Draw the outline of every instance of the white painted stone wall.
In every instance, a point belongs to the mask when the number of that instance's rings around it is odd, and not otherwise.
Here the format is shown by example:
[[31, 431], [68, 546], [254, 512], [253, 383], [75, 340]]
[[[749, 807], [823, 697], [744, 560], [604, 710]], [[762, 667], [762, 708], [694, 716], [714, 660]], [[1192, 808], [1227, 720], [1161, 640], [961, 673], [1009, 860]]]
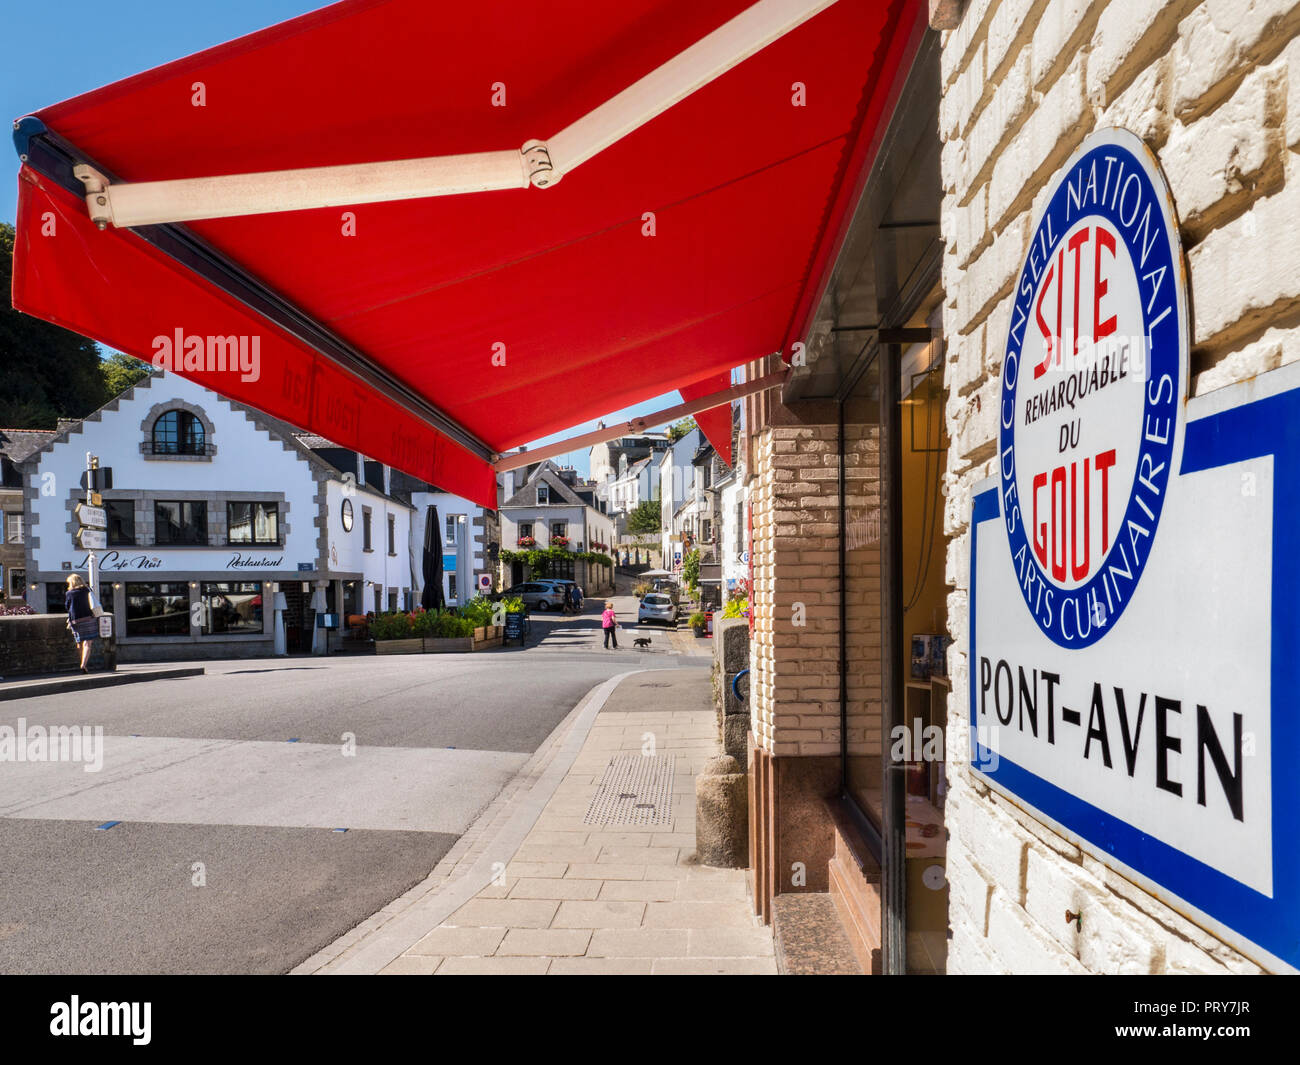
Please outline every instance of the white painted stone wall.
[[[479, 574], [491, 572], [484, 556], [484, 527], [474, 522], [483, 519], [485, 512], [481, 506], [456, 495], [442, 492], [413, 492], [409, 552], [412, 571], [415, 575], [414, 588], [417, 599], [422, 591], [422, 564], [427, 508], [431, 504], [437, 507], [444, 554], [457, 556], [457, 596], [451, 596], [450, 573], [443, 573], [444, 594], [451, 605], [462, 605], [477, 593], [477, 579]], [[464, 518], [456, 523], [457, 540], [453, 545], [447, 542], [447, 518]]]
[[[1139, 134], [1157, 153], [1171, 186], [1184, 234], [1193, 309], [1192, 392], [1200, 394], [1300, 359], [1300, 1], [1271, 0], [968, 0], [959, 26], [943, 35], [941, 112], [945, 308], [950, 445], [945, 483], [950, 652], [949, 752], [967, 751], [967, 643], [970, 487], [995, 472], [996, 402], [1014, 280], [1027, 250], [1031, 222], [1052, 175], [1091, 130], [1116, 124]], [[989, 791], [949, 755], [950, 972], [1204, 973], [1257, 971], [1259, 967]], [[1087, 912], [1082, 931], [1065, 922], [1066, 910]]]
[[[379, 590], [379, 610], [388, 610], [389, 591], [397, 591], [399, 607], [405, 607], [413, 591], [411, 560], [411, 509], [363, 485], [332, 480], [327, 483], [327, 511], [330, 572], [344, 575], [360, 574], [363, 585], [364, 610], [376, 609], [375, 591]], [[344, 498], [349, 499], [353, 510], [353, 525], [350, 531], [343, 529], [341, 517]], [[364, 527], [363, 512], [367, 507], [371, 513], [371, 551], [364, 550]], [[388, 521], [390, 514], [394, 520], [394, 554], [388, 554]]]
[[[216, 540], [211, 547], [189, 548], [144, 543], [140, 548], [110, 548], [115, 561], [104, 577], [153, 581], [187, 579], [197, 572], [209, 580], [265, 580], [264, 571], [231, 569], [227, 564], [234, 554], [283, 559], [283, 564], [271, 572], [293, 571], [297, 562], [315, 563], [319, 554], [316, 491], [310, 468], [298, 452], [258, 431], [249, 416], [204, 387], [169, 373], [153, 379], [86, 421], [69, 438], [58, 442], [32, 462], [29, 537], [33, 536], [30, 572], [46, 574], [41, 579], [62, 579], [64, 562], [79, 569], [87, 554], [75, 546], [67, 529], [70, 498], [81, 499], [85, 490], [78, 487], [88, 450], [114, 471], [114, 485], [117, 490], [146, 490], [153, 498], [167, 498], [169, 493], [219, 492], [280, 493], [285, 498], [280, 507], [282, 545], [276, 548], [226, 547]], [[142, 454], [141, 445], [147, 435], [141, 424], [153, 412], [180, 405], [202, 412], [213, 427], [208, 442], [216, 448], [211, 458], [188, 461]], [[225, 520], [224, 512], [210, 514], [210, 519]]]

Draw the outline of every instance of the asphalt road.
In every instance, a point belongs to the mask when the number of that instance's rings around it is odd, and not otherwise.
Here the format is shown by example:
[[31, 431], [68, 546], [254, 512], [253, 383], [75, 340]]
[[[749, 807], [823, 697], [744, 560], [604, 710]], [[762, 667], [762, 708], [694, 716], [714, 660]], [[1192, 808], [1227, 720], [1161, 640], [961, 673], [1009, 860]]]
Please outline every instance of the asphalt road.
[[0, 703], [0, 725], [103, 727], [103, 765], [96, 773], [75, 762], [0, 763], [0, 973], [284, 973], [420, 881], [587, 691], [611, 675], [632, 668], [677, 668], [691, 661], [664, 651], [602, 651], [594, 617], [539, 619], [531, 647], [466, 655], [300, 658], [209, 663], [207, 675]]

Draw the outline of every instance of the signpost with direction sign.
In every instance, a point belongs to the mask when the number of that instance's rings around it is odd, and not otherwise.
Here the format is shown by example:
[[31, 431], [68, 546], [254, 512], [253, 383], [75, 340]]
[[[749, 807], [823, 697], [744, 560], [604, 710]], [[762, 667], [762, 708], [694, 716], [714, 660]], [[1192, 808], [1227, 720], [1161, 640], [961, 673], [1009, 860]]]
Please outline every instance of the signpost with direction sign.
[[[98, 457], [86, 452], [86, 470], [81, 482], [86, 492], [86, 499], [74, 509], [78, 525], [73, 541], [87, 552], [88, 581], [91, 593], [96, 603], [100, 602], [97, 551], [108, 549], [107, 511], [102, 505], [101, 491], [112, 489], [112, 467], [100, 467]], [[114, 672], [116, 665], [116, 650], [111, 615], [104, 614], [99, 617], [99, 631], [104, 643], [105, 667]]]

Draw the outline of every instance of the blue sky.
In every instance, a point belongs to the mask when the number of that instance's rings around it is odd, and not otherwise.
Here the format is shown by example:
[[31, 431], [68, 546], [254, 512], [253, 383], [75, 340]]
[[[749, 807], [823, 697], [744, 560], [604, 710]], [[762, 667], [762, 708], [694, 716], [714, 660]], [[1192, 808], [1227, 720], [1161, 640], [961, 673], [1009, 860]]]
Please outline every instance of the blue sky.
[[[109, 8], [83, 0], [66, 0], [60, 3], [10, 5], [4, 17], [5, 55], [0, 65], [0, 110], [11, 120], [70, 97], [325, 5], [311, 0], [224, 0], [220, 3], [179, 3], [175, 0], [118, 0]], [[15, 221], [18, 161], [9, 140], [9, 175], [0, 170], [0, 221]], [[680, 402], [677, 392], [607, 415], [605, 422], [620, 421]], [[560, 460], [587, 472], [587, 454], [583, 450]], [[590, 421], [562, 434], [534, 442], [534, 447], [596, 426]]]

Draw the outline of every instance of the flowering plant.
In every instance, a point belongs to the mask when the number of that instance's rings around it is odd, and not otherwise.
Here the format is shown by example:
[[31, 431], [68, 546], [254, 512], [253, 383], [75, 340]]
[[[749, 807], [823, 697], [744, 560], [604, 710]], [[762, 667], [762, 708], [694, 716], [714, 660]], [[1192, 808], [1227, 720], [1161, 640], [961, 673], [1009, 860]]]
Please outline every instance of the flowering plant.
[[553, 536], [550, 541], [551, 546], [565, 547], [566, 549], [569, 545], [570, 541], [567, 536]]
[[398, 612], [377, 614], [372, 620], [369, 627], [371, 636], [376, 640], [389, 640], [410, 638], [413, 634], [413, 615], [398, 611]]
[[522, 548], [532, 548], [536, 546], [536, 539], [530, 535], [518, 538], [517, 545]]

